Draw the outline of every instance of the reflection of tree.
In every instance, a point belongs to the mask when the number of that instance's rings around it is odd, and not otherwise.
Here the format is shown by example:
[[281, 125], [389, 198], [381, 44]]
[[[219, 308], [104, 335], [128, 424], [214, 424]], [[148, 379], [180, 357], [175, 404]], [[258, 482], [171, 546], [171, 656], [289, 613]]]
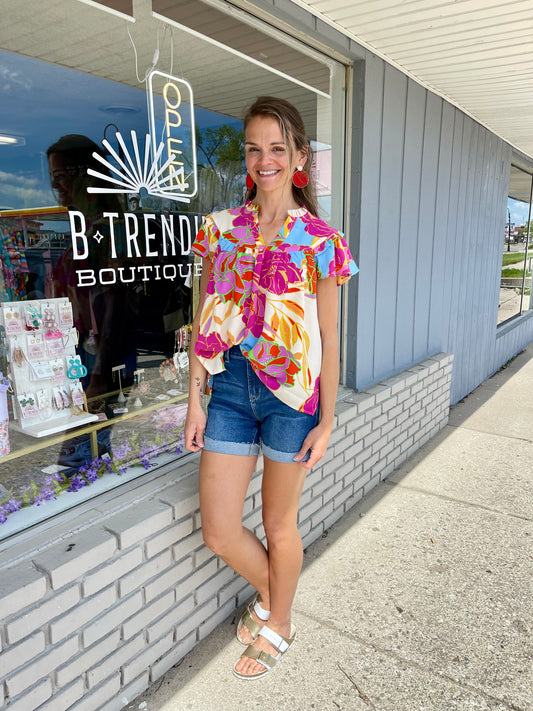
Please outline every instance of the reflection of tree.
[[225, 124], [215, 128], [197, 129], [196, 138], [199, 189], [198, 194], [198, 212], [210, 210], [215, 206], [222, 207], [228, 207], [241, 201], [244, 171], [242, 158], [244, 145], [244, 130]]

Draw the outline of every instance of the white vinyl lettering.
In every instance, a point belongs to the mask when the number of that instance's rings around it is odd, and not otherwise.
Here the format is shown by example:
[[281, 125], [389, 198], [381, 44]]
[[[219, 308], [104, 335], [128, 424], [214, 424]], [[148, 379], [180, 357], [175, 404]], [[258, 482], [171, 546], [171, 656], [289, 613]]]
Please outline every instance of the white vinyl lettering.
[[150, 244], [156, 237], [155, 233], [150, 232], [149, 222], [156, 219], [156, 216], [153, 214], [144, 214], [144, 220], [145, 242], [145, 255], [148, 257], [157, 257], [158, 255], [157, 248], [155, 251], [151, 251]]
[[78, 279], [77, 284], [78, 287], [88, 286], [92, 286], [96, 285], [96, 281], [95, 277], [94, 270], [88, 269], [90, 270], [77, 270], [76, 274]]
[[163, 256], [167, 257], [167, 239], [171, 246], [171, 255], [175, 256], [176, 253], [175, 248], [174, 223], [174, 216], [172, 215], [167, 216], [163, 214], [161, 215], [162, 235], [162, 242]]
[[[189, 254], [191, 250], [192, 239], [191, 232], [191, 226], [189, 221], [186, 215], [180, 215], [179, 218], [181, 250], [182, 255], [185, 256]], [[185, 237], [187, 237], [187, 241], [185, 243]]]
[[[106, 268], [99, 271], [99, 278], [100, 284], [104, 285], [115, 284], [116, 282], [116, 273], [114, 269], [110, 268]], [[105, 274], [109, 274], [110, 278], [103, 279]]]
[[114, 224], [114, 220], [119, 218], [118, 213], [110, 213], [104, 212], [103, 217], [109, 220], [110, 231], [111, 253], [111, 258], [116, 259], [117, 257], [115, 239]]
[[[76, 260], [86, 259], [89, 253], [87, 237], [86, 236], [86, 222], [83, 213], [78, 211], [69, 211], [70, 228], [73, 254], [73, 259]], [[79, 248], [81, 245], [81, 252]], [[80, 239], [80, 244], [78, 241]]]
[[135, 250], [135, 256], [140, 257], [141, 255], [137, 241], [138, 233], [138, 223], [136, 215], [131, 213], [125, 213], [125, 227], [126, 233], [127, 255], [130, 259], [132, 256], [131, 248], [133, 243]]

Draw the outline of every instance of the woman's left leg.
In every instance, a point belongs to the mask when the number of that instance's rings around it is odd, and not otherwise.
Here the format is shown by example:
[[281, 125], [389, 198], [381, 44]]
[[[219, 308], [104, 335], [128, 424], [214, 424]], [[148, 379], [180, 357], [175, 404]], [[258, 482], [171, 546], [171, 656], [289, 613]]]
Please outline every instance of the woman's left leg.
[[[271, 460], [265, 456], [263, 473], [262, 498], [263, 521], [267, 541], [269, 568], [269, 600], [271, 613], [268, 627], [284, 637], [290, 636], [291, 622], [291, 609], [301, 569], [303, 556], [301, 539], [297, 527], [297, 519], [299, 503], [306, 475], [308, 470], [299, 463], [282, 463]], [[263, 670], [264, 666], [252, 659], [242, 656], [235, 667], [236, 671], [245, 674], [254, 674]], [[267, 640], [260, 636], [252, 645], [275, 656], [275, 652]]]

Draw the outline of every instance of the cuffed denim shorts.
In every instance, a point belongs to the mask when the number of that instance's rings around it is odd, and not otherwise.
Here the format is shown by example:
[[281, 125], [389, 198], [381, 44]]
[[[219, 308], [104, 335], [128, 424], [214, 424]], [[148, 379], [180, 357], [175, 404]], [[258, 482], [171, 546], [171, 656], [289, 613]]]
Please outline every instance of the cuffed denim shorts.
[[[308, 432], [318, 424], [319, 411], [312, 415], [295, 410], [278, 399], [259, 379], [247, 358], [243, 355], [238, 345], [225, 352], [224, 359], [226, 369], [211, 378], [212, 393], [208, 408], [207, 424], [204, 436], [204, 450], [215, 452], [242, 455], [258, 455], [261, 450], [266, 457], [278, 462], [293, 462], [293, 458], [299, 451]], [[302, 461], [306, 461], [310, 454], [309, 450]]]

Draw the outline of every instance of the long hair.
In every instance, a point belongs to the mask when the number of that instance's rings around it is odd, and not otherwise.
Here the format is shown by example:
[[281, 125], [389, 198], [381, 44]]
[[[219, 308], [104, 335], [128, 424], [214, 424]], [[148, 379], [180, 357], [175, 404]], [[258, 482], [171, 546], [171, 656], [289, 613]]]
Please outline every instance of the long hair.
[[[306, 135], [305, 128], [301, 115], [293, 105], [284, 99], [267, 96], [260, 96], [247, 110], [244, 120], [244, 131], [252, 118], [259, 116], [266, 116], [275, 118], [279, 123], [291, 161], [294, 151], [307, 150], [307, 158], [303, 168], [309, 176], [309, 183], [303, 188], [299, 188], [292, 184], [292, 190], [295, 201], [301, 206], [305, 206], [313, 215], [318, 216], [318, 206], [314, 184], [311, 175], [311, 169], [313, 153], [310, 143]], [[256, 194], [256, 185], [252, 189], [247, 191], [246, 200], [252, 200]]]

